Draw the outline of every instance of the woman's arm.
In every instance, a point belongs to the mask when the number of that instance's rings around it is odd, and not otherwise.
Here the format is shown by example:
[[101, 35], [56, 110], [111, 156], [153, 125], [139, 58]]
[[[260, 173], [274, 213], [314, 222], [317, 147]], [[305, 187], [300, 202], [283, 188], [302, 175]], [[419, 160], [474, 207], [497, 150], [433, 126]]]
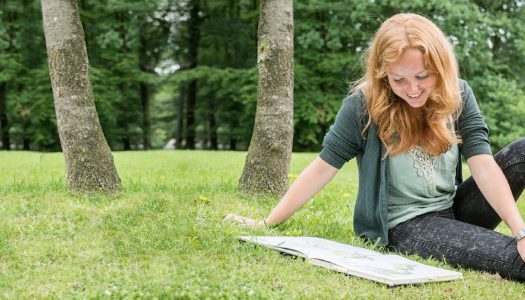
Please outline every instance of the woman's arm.
[[283, 222], [291, 216], [327, 184], [334, 176], [337, 173], [338, 169], [325, 162], [325, 161], [318, 157], [310, 165], [306, 167], [283, 197], [276, 207], [272, 211], [264, 220], [258, 221], [248, 218], [232, 214], [230, 214], [224, 219], [234, 221], [250, 227], [260, 227], [277, 224]]
[[[506, 178], [500, 168], [491, 155], [482, 154], [473, 156], [467, 159], [467, 163], [470, 169], [472, 176], [480, 190], [490, 204], [497, 213], [508, 226], [514, 234], [525, 227], [525, 223], [522, 218], [514, 200], [510, 187]], [[525, 262], [525, 239], [521, 239], [518, 243], [518, 251]]]

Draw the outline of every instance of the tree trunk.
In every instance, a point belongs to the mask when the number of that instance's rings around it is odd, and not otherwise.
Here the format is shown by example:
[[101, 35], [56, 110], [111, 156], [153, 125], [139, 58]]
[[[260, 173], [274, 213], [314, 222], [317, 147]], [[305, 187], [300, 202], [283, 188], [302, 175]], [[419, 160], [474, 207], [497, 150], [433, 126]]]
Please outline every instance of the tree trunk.
[[218, 143], [217, 126], [215, 118], [215, 116], [211, 116], [210, 121], [210, 149], [213, 150], [218, 150]]
[[[130, 113], [126, 111], [126, 105], [132, 105], [128, 103], [118, 103], [116, 108], [122, 112], [117, 115], [117, 128], [121, 129], [120, 132], [119, 139], [122, 144], [122, 150], [127, 151], [131, 150], [131, 136], [129, 128], [129, 123], [130, 123], [128, 114]], [[119, 83], [119, 88], [121, 95], [126, 95], [128, 92], [127, 88], [123, 83]]]
[[[24, 150], [29, 151], [30, 149], [30, 138], [26, 135], [28, 134], [24, 134], [23, 139], [22, 150]], [[24, 132], [27, 132], [27, 129], [24, 129]]]
[[[199, 14], [200, 9], [199, 0], [191, 0], [191, 6], [189, 24], [189, 39], [188, 37], [189, 46], [188, 69], [192, 69], [198, 67], [198, 51], [200, 40], [200, 28], [201, 20]], [[187, 95], [187, 104], [186, 127], [186, 147], [189, 149], [195, 149], [195, 110], [197, 98], [197, 80], [193, 80], [188, 84]]]
[[128, 151], [131, 150], [131, 140], [127, 129], [126, 129], [124, 134], [124, 138], [122, 139], [123, 149], [124, 151]]
[[9, 133], [7, 113], [6, 96], [6, 82], [0, 82], [0, 128], [1, 132], [2, 150], [10, 150], [10, 138]]
[[184, 108], [185, 96], [186, 92], [185, 83], [181, 83], [180, 85], [179, 83], [179, 96], [177, 106], [176, 122], [175, 135], [175, 140], [176, 142], [175, 147], [178, 148], [182, 148], [183, 142], [183, 134], [182, 136], [183, 128], [183, 120]]
[[142, 109], [142, 119], [143, 140], [143, 144], [144, 150], [151, 150], [151, 130], [149, 108], [150, 98], [150, 94], [149, 87], [147, 83], [141, 82], [140, 85], [140, 93]]
[[293, 9], [292, 0], [261, 0], [261, 6], [258, 33], [258, 53], [257, 57], [259, 73], [256, 120], [243, 172], [239, 182], [242, 190], [251, 194], [266, 194], [281, 195], [285, 193], [288, 188], [288, 178], [291, 156], [293, 129]]
[[84, 38], [84, 34], [81, 24], [76, 0], [42, 0], [43, 25], [44, 29], [51, 81], [52, 85], [59, 137], [65, 159], [68, 185], [71, 190], [81, 192], [113, 192], [119, 189], [120, 183], [111, 152], [102, 131], [96, 110], [88, 70], [88, 60]]
[[[0, 125], [2, 145], [2, 150], [9, 150], [11, 149], [10, 145], [11, 141], [10, 140], [8, 119], [7, 108], [7, 83], [11, 80], [0, 82]], [[7, 38], [7, 47], [6, 52], [10, 54], [17, 52], [14, 46], [13, 40], [15, 39], [15, 35], [16, 29], [12, 28], [17, 18], [16, 14], [3, 9], [1, 17], [6, 19], [0, 20], [0, 22], [4, 23], [3, 21], [7, 23], [4, 30], [6, 30]], [[1, 1], [0, 8], [6, 5], [5, 1]]]
[[[150, 86], [148, 82], [141, 81], [139, 84], [140, 86], [140, 94], [142, 110], [142, 121], [143, 143], [144, 150], [151, 150], [151, 131], [150, 110], [149, 108], [150, 104], [151, 90]], [[148, 60], [147, 53], [148, 43], [146, 35], [144, 28], [145, 24], [142, 24], [139, 30], [139, 67], [141, 71], [145, 73], [149, 73], [152, 71], [148, 65]]]
[[186, 120], [186, 148], [191, 150], [195, 149], [195, 138], [196, 134], [195, 125], [195, 117], [196, 95], [196, 89], [197, 81], [193, 79], [190, 83], [187, 89], [187, 94], [186, 99], [187, 97]]
[[215, 113], [216, 108], [215, 107], [215, 101], [214, 99], [215, 95], [211, 94], [212, 98], [209, 99], [210, 110], [208, 115], [209, 129], [210, 149], [213, 150], [218, 150], [218, 137], [217, 132], [218, 128]]

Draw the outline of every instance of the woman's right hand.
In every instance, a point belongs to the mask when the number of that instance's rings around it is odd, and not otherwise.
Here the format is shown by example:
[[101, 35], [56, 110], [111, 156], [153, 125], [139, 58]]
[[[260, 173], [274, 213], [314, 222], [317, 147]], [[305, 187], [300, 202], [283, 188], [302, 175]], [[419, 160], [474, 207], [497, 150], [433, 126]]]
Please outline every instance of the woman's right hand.
[[282, 223], [290, 217], [321, 189], [324, 185], [330, 181], [337, 172], [339, 170], [327, 163], [319, 157], [318, 157], [302, 172], [289, 189], [278, 204], [264, 220], [257, 220], [233, 214], [228, 214], [223, 221], [231, 221], [237, 223], [242, 226], [253, 228], [259, 228], [270, 227]]
[[259, 221], [257, 220], [242, 216], [230, 213], [222, 220], [224, 221], [228, 221], [233, 222], [245, 227], [254, 228], [262, 228], [266, 227], [264, 220]]

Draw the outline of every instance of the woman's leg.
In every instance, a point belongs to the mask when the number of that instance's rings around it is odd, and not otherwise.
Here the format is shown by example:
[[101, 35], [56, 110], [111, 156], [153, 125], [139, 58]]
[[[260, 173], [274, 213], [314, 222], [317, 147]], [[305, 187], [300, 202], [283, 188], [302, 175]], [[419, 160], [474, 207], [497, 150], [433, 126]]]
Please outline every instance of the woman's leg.
[[[398, 251], [416, 254], [426, 258], [444, 259], [449, 263], [465, 267], [500, 274], [502, 277], [525, 281], [525, 263], [521, 258], [517, 250], [516, 241], [512, 238], [492, 230], [502, 221], [482, 195], [471, 177], [458, 187], [453, 209], [422, 215], [399, 225], [389, 231], [389, 246]], [[507, 179], [516, 201], [524, 190], [525, 184], [525, 139], [520, 139], [497, 153], [494, 157]]]
[[[458, 220], [486, 228], [493, 229], [501, 222], [501, 219], [486, 200], [475, 183], [472, 177], [470, 177], [458, 187], [454, 201], [454, 209], [457, 221]], [[497, 153], [494, 157], [507, 179], [511, 188], [515, 200], [517, 200], [523, 191], [525, 186], [525, 137], [512, 143]]]
[[494, 273], [499, 273], [502, 277], [521, 281], [525, 281], [525, 263], [521, 258], [517, 250], [516, 241], [512, 238], [492, 230], [463, 222], [454, 219], [454, 214], [452, 208], [444, 211], [431, 213], [420, 216], [398, 225], [389, 231], [389, 246], [395, 250], [404, 253], [416, 254], [424, 258], [444, 259], [448, 263], [459, 266]]

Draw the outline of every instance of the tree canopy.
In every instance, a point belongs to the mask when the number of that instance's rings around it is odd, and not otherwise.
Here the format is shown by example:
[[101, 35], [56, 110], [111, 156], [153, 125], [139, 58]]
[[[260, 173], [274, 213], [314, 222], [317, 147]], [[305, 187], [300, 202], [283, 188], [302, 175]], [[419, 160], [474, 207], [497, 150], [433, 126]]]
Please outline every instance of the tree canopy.
[[[225, 0], [215, 1], [197, 0], [107, 1], [79, 0], [81, 18], [85, 32], [95, 101], [104, 133], [112, 149], [145, 149], [162, 146], [179, 131], [177, 147], [185, 148], [187, 137], [193, 135], [196, 148], [213, 149], [247, 149], [254, 123], [257, 87], [256, 49], [259, 0]], [[525, 134], [525, 83], [522, 79], [525, 74], [525, 2], [521, 0], [495, 1], [478, 0], [445, 2], [434, 0], [401, 1], [397, 0], [341, 1], [299, 0], [294, 2], [295, 43], [294, 132], [294, 151], [317, 151], [352, 81], [361, 76], [361, 55], [381, 22], [397, 12], [415, 12], [429, 17], [443, 30], [453, 44], [460, 63], [460, 76], [470, 82], [489, 127], [494, 150]], [[47, 65], [39, 0], [0, 0], [0, 120], [2, 149], [60, 150]], [[199, 9], [191, 13], [196, 4]], [[189, 87], [193, 81], [195, 89]]]

